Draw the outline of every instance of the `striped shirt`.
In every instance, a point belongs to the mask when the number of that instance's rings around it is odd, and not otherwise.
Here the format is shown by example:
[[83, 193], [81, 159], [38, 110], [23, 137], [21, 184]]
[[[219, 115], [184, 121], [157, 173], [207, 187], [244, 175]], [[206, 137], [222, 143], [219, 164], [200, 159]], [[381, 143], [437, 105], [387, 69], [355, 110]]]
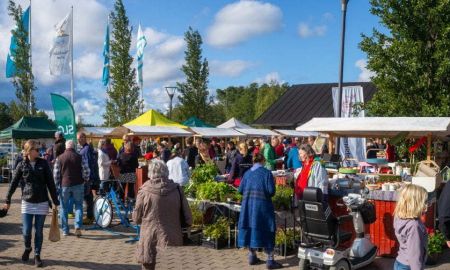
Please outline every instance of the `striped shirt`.
[[49, 212], [49, 205], [48, 201], [43, 202], [39, 203], [32, 203], [22, 200], [21, 211], [22, 214], [44, 215], [47, 215]]

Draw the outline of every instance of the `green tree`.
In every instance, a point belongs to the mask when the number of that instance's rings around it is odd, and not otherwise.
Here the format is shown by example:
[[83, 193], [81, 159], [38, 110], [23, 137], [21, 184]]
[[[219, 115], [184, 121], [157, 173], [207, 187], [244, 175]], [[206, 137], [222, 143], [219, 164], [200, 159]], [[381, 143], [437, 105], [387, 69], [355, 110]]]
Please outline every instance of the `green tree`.
[[187, 45], [187, 49], [185, 52], [185, 63], [181, 69], [186, 77], [186, 82], [182, 83], [177, 83], [178, 89], [180, 96], [178, 97], [180, 104], [179, 108], [182, 114], [186, 116], [186, 117], [195, 116], [206, 121], [211, 120], [209, 114], [207, 114], [209, 106], [208, 78], [209, 72], [208, 62], [206, 58], [202, 59], [202, 51], [201, 47], [202, 43], [202, 39], [198, 31], [194, 31], [190, 26], [189, 29], [185, 34], [184, 38]]
[[375, 28], [371, 37], [364, 35], [359, 47], [368, 54], [368, 68], [377, 74], [372, 79], [378, 90], [371, 101], [366, 105], [370, 115], [385, 116], [450, 116], [450, 110], [450, 15], [450, 6], [448, 0], [436, 0], [432, 1], [422, 0], [371, 0], [371, 13], [379, 17], [382, 25], [388, 29], [390, 33], [383, 33]]
[[24, 27], [22, 18], [23, 12], [21, 5], [16, 5], [14, 1], [10, 0], [8, 7], [8, 13], [13, 19], [15, 23], [15, 28], [11, 32], [15, 38], [17, 43], [14, 60], [16, 68], [16, 75], [12, 80], [13, 85], [16, 90], [16, 96], [19, 100], [16, 104], [17, 113], [20, 117], [24, 116], [33, 115], [36, 113], [34, 92], [36, 88], [34, 85], [34, 77], [32, 73], [30, 59], [31, 48], [28, 39], [28, 33]]
[[14, 121], [10, 114], [10, 109], [7, 103], [0, 102], [0, 130], [2, 130], [10, 126], [14, 123]]
[[264, 112], [286, 91], [289, 86], [287, 83], [281, 84], [275, 81], [273, 81], [268, 84], [264, 84], [259, 87], [256, 100], [254, 118], [255, 120]]
[[106, 122], [111, 126], [117, 126], [127, 122], [133, 119], [139, 115], [139, 110], [142, 102], [139, 98], [139, 88], [135, 80], [136, 69], [132, 68], [133, 59], [129, 52], [131, 44], [132, 29], [129, 25], [129, 22], [122, 0], [115, 0], [114, 10], [111, 14], [112, 36], [110, 47], [110, 72], [111, 76], [110, 81], [110, 86], [107, 92], [109, 98], [106, 104], [106, 111], [103, 116]]
[[251, 123], [254, 121], [255, 111], [255, 102], [258, 89], [258, 85], [254, 83], [246, 87], [242, 86], [236, 87], [231, 86], [223, 90], [219, 89], [217, 91], [217, 98], [219, 102], [222, 106], [224, 111], [225, 118], [228, 119], [234, 117], [246, 123]]

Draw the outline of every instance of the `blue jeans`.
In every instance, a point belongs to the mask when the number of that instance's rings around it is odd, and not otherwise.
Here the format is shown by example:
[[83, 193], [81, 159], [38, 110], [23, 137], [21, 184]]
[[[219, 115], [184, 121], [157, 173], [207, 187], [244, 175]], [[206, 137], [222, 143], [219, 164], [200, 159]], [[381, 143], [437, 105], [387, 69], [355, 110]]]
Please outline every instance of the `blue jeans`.
[[81, 229], [82, 225], [83, 209], [84, 187], [84, 184], [74, 186], [66, 187], [62, 187], [61, 194], [61, 226], [64, 234], [69, 234], [68, 218], [69, 206], [69, 198], [72, 198], [75, 206], [75, 216], [74, 225], [75, 229]]
[[33, 218], [35, 219], [34, 223], [35, 233], [34, 241], [35, 245], [35, 255], [40, 255], [41, 250], [43, 241], [43, 229], [45, 221], [46, 215], [23, 214], [22, 213], [23, 229], [22, 227], [23, 235], [25, 246], [26, 249], [31, 249], [32, 228], [33, 224]]
[[395, 259], [394, 268], [392, 269], [397, 270], [409, 270], [411, 269], [410, 266], [406, 265], [401, 263], [396, 260]]

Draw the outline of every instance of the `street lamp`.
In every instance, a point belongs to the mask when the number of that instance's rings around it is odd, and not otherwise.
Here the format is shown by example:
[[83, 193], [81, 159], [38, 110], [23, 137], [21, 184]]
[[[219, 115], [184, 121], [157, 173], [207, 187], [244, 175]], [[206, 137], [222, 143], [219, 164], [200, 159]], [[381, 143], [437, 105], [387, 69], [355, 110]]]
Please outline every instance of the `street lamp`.
[[[341, 34], [341, 46], [340, 59], [339, 74], [338, 91], [338, 95], [337, 104], [338, 108], [337, 113], [338, 111], [337, 117], [341, 117], [342, 110], [342, 106], [341, 102], [342, 98], [342, 89], [343, 79], [344, 57], [344, 47], [345, 41], [346, 19], [347, 5], [349, 1], [350, 0], [341, 0], [342, 21]], [[340, 153], [340, 139], [338, 136], [336, 146], [335, 153], [338, 154]]]
[[169, 86], [165, 87], [165, 89], [170, 99], [169, 112], [169, 119], [171, 119], [172, 115], [172, 104], [173, 98], [175, 94], [175, 93], [178, 88], [174, 86]]

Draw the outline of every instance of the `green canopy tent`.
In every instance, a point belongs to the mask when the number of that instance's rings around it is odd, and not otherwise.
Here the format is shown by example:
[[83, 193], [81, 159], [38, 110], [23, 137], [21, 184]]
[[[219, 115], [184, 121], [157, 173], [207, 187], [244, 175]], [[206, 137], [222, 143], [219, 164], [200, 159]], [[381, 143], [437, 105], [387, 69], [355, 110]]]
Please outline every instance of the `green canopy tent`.
[[56, 131], [58, 130], [55, 124], [54, 124], [44, 117], [22, 117], [21, 119], [11, 126], [1, 131], [0, 132], [0, 140], [19, 139], [32, 139], [49, 138], [53, 138]]
[[200, 119], [194, 116], [191, 117], [182, 123], [184, 125], [190, 127], [208, 127], [210, 128], [214, 126], [208, 124], [204, 122]]

